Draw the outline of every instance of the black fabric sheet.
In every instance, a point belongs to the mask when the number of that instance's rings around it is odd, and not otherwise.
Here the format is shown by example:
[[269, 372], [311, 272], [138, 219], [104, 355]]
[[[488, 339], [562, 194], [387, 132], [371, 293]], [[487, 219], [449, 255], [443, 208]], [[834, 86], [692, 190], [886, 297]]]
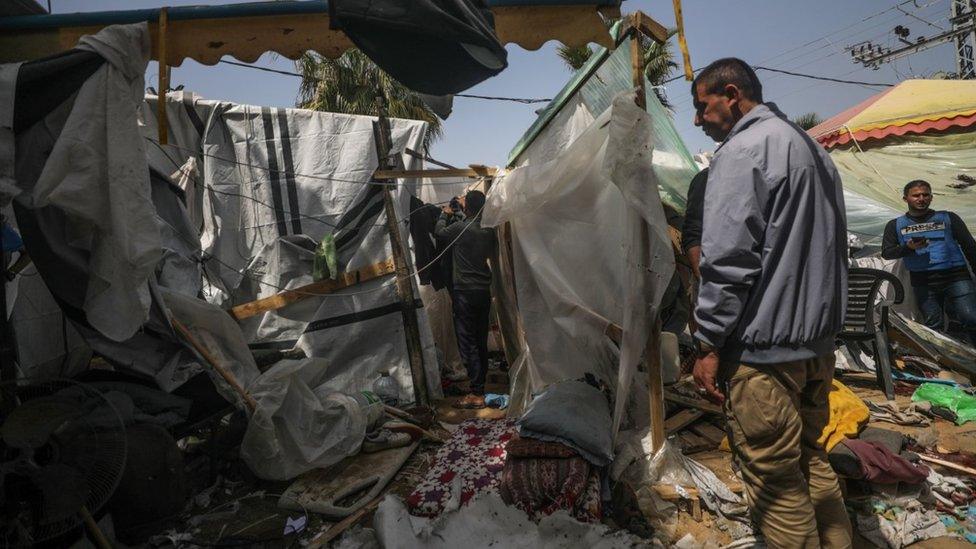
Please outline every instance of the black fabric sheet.
[[493, 15], [482, 0], [330, 0], [330, 10], [334, 20], [355, 45], [389, 74], [412, 90], [430, 95], [445, 95], [461, 92], [501, 72], [507, 65], [507, 52], [495, 36]]

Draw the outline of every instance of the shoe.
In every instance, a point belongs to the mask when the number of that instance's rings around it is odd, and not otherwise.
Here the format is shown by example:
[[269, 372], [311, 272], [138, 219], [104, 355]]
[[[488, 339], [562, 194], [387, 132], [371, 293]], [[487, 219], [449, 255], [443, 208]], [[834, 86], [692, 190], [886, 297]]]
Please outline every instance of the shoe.
[[485, 400], [483, 395], [468, 394], [452, 406], [455, 408], [462, 409], [481, 409], [486, 407]]
[[410, 434], [403, 432], [396, 432], [385, 429], [381, 429], [367, 434], [362, 444], [362, 452], [367, 453], [373, 453], [388, 449], [404, 447], [410, 444], [413, 439]]

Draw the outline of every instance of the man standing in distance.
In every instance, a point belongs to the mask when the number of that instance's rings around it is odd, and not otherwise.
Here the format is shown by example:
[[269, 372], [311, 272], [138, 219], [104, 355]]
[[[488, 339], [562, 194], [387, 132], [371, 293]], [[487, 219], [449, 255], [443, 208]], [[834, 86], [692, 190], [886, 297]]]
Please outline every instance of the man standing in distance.
[[492, 274], [488, 261], [494, 252], [497, 243], [494, 229], [481, 227], [481, 214], [487, 197], [481, 191], [473, 190], [466, 193], [462, 206], [466, 217], [463, 221], [457, 221], [450, 207], [445, 207], [435, 226], [435, 235], [443, 245], [450, 246], [453, 260], [451, 293], [453, 308], [454, 325], [460, 354], [466, 368], [472, 391], [455, 406], [462, 408], [483, 408], [485, 384], [488, 367], [488, 340], [491, 297], [490, 290]]
[[692, 84], [696, 125], [719, 144], [711, 164], [705, 196], [701, 257], [701, 285], [696, 308], [696, 339], [702, 344], [693, 374], [703, 396], [723, 403], [733, 454], [741, 470], [747, 498], [754, 518], [771, 547], [851, 547], [851, 528], [836, 476], [818, 439], [829, 416], [828, 398], [834, 370], [834, 337], [842, 328], [846, 291], [846, 219], [840, 178], [827, 153], [772, 104], [763, 104], [761, 84], [750, 66], [737, 58], [718, 59], [702, 71]]
[[947, 211], [935, 211], [930, 208], [932, 193], [930, 184], [923, 180], [914, 180], [905, 185], [903, 197], [909, 207], [906, 214], [889, 222], [886, 227], [882, 247], [882, 257], [886, 259], [902, 259], [910, 273], [911, 282], [925, 325], [937, 331], [944, 331], [946, 315], [961, 326], [969, 343], [976, 345], [976, 291], [970, 273], [976, 259], [976, 241], [958, 214]]

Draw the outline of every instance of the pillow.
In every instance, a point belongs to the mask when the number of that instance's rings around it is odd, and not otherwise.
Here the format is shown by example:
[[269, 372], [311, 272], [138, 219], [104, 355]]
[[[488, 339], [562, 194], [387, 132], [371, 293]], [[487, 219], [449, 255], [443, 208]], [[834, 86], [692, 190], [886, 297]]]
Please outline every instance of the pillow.
[[576, 450], [584, 459], [597, 466], [604, 467], [613, 461], [613, 443], [611, 429], [612, 423], [609, 405], [606, 398], [600, 390], [584, 382], [572, 380], [566, 380], [552, 385], [532, 402], [528, 409], [517, 423], [520, 435], [545, 441], [562, 443]]

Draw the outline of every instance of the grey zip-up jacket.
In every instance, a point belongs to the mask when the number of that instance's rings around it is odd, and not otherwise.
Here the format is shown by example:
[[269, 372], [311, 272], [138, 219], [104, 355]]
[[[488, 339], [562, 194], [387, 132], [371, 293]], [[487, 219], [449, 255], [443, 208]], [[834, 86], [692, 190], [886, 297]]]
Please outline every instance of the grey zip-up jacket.
[[712, 159], [706, 192], [702, 241], [702, 282], [695, 313], [698, 329], [694, 336], [720, 350], [722, 362], [773, 364], [817, 357], [833, 351], [835, 335], [842, 329], [847, 293], [846, 215], [840, 176], [826, 151], [770, 103], [755, 107], [735, 125]]

